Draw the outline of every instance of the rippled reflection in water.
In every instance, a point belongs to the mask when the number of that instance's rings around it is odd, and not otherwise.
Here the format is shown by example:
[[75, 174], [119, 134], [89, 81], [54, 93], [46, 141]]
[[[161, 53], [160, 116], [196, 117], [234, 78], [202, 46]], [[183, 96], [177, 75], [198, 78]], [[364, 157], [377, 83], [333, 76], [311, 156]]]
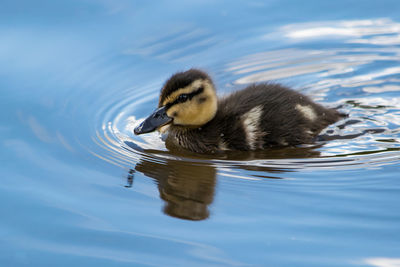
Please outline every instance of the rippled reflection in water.
[[[397, 11], [399, 4], [394, 1], [361, 5], [337, 2], [332, 6], [322, 2], [278, 3], [256, 1], [204, 4], [194, 2], [146, 4], [129, 1], [106, 1], [80, 1], [18, 5], [7, 0], [0, 13], [0, 80], [2, 107], [0, 133], [2, 143], [0, 204], [0, 266], [7, 266], [232, 266], [252, 265], [272, 266], [397, 266], [399, 262], [400, 202], [399, 165], [400, 159], [400, 18]], [[300, 91], [326, 106], [339, 108], [347, 117], [324, 130], [314, 144], [290, 148], [250, 152], [229, 152], [211, 156], [167, 150], [157, 133], [135, 136], [132, 129], [156, 107], [162, 83], [173, 73], [192, 67], [202, 68], [210, 73], [221, 96], [255, 83], [273, 81]]]

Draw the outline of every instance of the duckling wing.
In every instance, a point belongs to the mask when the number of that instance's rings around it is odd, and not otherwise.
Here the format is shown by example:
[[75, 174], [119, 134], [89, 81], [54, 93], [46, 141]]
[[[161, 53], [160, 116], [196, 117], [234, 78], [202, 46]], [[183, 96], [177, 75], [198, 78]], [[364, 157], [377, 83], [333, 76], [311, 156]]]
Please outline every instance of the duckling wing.
[[228, 144], [231, 149], [244, 150], [253, 150], [276, 146], [289, 146], [312, 142], [315, 136], [324, 128], [330, 124], [335, 122], [341, 118], [341, 114], [335, 110], [326, 108], [314, 102], [307, 96], [278, 84], [261, 84], [257, 85], [252, 85], [240, 91], [234, 93], [220, 100], [217, 115], [224, 138], [224, 142]]

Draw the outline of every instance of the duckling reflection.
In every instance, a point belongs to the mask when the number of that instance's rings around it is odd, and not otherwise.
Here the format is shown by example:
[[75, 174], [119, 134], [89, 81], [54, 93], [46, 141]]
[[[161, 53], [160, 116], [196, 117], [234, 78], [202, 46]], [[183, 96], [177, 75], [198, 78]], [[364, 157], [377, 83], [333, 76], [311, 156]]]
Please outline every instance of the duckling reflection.
[[[171, 159], [143, 157], [137, 164], [134, 169], [130, 170], [127, 177], [127, 185], [124, 187], [132, 187], [134, 180], [134, 174], [139, 171], [146, 176], [154, 179], [157, 183], [160, 196], [165, 202], [164, 213], [170, 216], [190, 220], [203, 220], [209, 217], [210, 213], [208, 207], [213, 201], [215, 190], [217, 170], [209, 160], [213, 158], [198, 158], [196, 159], [192, 157], [193, 161], [173, 160]], [[269, 158], [300, 158], [315, 157], [320, 153], [312, 148], [288, 148], [284, 149], [269, 151]], [[281, 177], [275, 175], [291, 171], [281, 168], [264, 166], [236, 165], [235, 164], [231, 167], [249, 171], [257, 171], [264, 174], [258, 177], [266, 178], [281, 179]], [[225, 159], [247, 160], [254, 159], [266, 158], [264, 154], [256, 154], [253, 152], [242, 153], [233, 153], [227, 154]], [[171, 156], [170, 152], [146, 150], [149, 156], [151, 153], [164, 154]], [[187, 155], [183, 154], [176, 153], [172, 155]], [[134, 147], [130, 142], [129, 146]]]
[[[157, 182], [160, 196], [165, 202], [164, 213], [171, 216], [183, 219], [192, 220], [203, 220], [209, 217], [209, 211], [208, 206], [212, 203], [214, 195], [216, 180], [216, 169], [208, 164], [201, 163], [197, 164], [190, 162], [185, 162], [168, 159], [161, 163], [143, 159], [136, 165], [135, 170], [140, 172], [149, 177], [154, 178]], [[133, 173], [131, 169], [130, 174]]]

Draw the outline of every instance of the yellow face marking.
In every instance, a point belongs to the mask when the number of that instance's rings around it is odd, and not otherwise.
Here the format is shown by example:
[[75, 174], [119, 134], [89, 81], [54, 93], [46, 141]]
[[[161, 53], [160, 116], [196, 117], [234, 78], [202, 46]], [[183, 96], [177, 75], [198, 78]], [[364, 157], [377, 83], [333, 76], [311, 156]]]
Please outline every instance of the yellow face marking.
[[184, 102], [175, 104], [167, 110], [167, 115], [173, 119], [172, 123], [176, 125], [193, 126], [199, 126], [203, 125], [209, 121], [214, 117], [217, 110], [217, 99], [214, 88], [210, 82], [206, 80], [197, 80], [193, 82], [193, 83], [186, 87], [176, 91], [170, 95], [164, 100], [162, 104], [165, 105], [169, 103], [173, 103], [178, 96], [182, 94], [189, 94], [197, 90], [201, 87], [204, 88], [203, 92], [195, 96], [191, 99]]
[[162, 104], [164, 106], [168, 103], [172, 103], [179, 95], [183, 94], [187, 94], [195, 91], [202, 86], [203, 83], [209, 83], [203, 80], [197, 80], [195, 81], [189, 85], [183, 88], [179, 89], [166, 97]]
[[169, 130], [170, 124], [165, 124], [167, 125], [164, 125], [160, 127], [157, 129], [161, 134], [165, 133]]

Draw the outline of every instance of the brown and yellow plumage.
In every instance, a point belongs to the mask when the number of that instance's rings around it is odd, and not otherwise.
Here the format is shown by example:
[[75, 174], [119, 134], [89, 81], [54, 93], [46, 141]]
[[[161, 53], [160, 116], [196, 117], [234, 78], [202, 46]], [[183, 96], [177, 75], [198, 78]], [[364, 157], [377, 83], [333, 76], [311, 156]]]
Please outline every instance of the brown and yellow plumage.
[[206, 73], [196, 69], [191, 69], [184, 72], [176, 73], [166, 82], [161, 92], [157, 110], [135, 129], [135, 134], [147, 133], [157, 129], [163, 132], [167, 132], [166, 144], [167, 148], [178, 148], [201, 153], [211, 153], [227, 150], [256, 150], [282, 146], [293, 146], [306, 143], [311, 143], [323, 128], [339, 120], [344, 116], [334, 109], [328, 109], [314, 102], [304, 95], [278, 84], [255, 84], [218, 100], [212, 80]]

